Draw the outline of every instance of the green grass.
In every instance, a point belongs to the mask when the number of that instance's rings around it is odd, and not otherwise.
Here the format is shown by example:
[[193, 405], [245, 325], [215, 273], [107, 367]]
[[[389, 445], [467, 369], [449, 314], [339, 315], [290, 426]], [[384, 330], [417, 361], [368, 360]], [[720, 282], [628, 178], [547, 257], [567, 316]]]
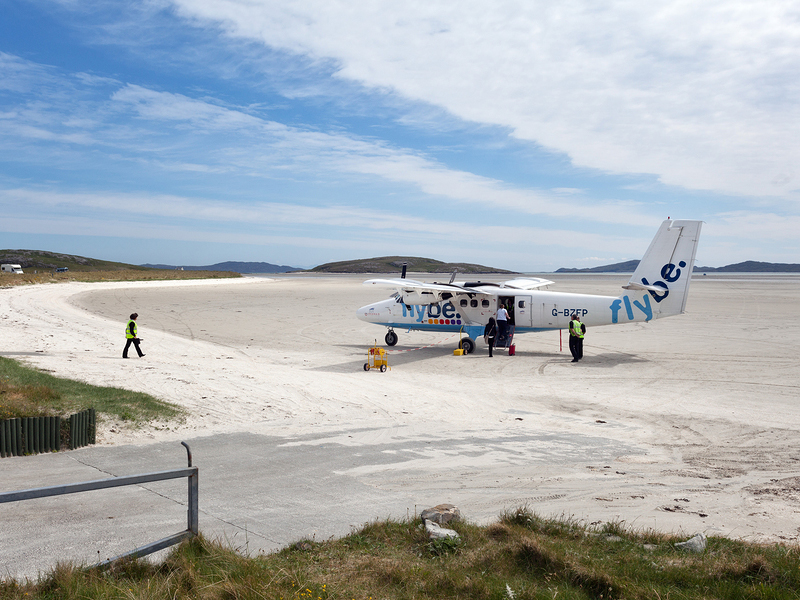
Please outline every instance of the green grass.
[[52, 271], [59, 267], [66, 267], [73, 271], [113, 270], [124, 269], [144, 270], [148, 268], [130, 264], [107, 261], [67, 254], [39, 250], [9, 249], [0, 249], [0, 263], [23, 264], [23, 270], [48, 270]]
[[76, 282], [126, 281], [183, 280], [234, 278], [242, 277], [238, 273], [218, 271], [188, 271], [148, 269], [143, 268], [139, 269], [101, 270], [73, 270], [63, 273], [57, 273], [47, 270], [39, 270], [37, 274], [31, 269], [22, 274], [0, 273], [0, 287], [50, 283]]
[[303, 540], [274, 553], [251, 556], [201, 536], [176, 548], [164, 562], [126, 561], [105, 571], [62, 564], [36, 581], [0, 583], [0, 599], [63, 599], [148, 598], [335, 600], [495, 599], [502, 600], [625, 598], [638, 599], [786, 599], [800, 597], [800, 560], [797, 546], [757, 545], [712, 537], [704, 554], [690, 554], [676, 550], [672, 543], [684, 540], [660, 533], [629, 531], [617, 523], [595, 530], [570, 520], [545, 520], [522, 508], [501, 516], [498, 522], [484, 527], [462, 522], [450, 526], [458, 531], [462, 541], [447, 545], [430, 543], [419, 520], [372, 522], [342, 539], [320, 542]]
[[59, 378], [24, 365], [11, 359], [0, 357], [0, 419], [39, 416], [63, 416], [92, 407], [99, 413], [136, 424], [157, 420], [177, 419], [182, 414], [180, 408], [146, 394], [112, 387], [101, 387], [67, 379]]

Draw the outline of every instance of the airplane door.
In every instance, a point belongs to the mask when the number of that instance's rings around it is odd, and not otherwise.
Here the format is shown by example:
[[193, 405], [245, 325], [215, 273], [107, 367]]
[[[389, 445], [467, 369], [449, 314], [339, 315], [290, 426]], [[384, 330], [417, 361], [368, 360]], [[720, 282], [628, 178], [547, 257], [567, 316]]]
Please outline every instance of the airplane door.
[[516, 296], [515, 301], [515, 327], [531, 327], [533, 323], [533, 308], [531, 302], [532, 296]]
[[556, 304], [552, 303], [542, 303], [539, 305], [541, 310], [539, 320], [540, 326], [548, 328], [554, 328], [559, 326], [558, 319], [558, 308]]

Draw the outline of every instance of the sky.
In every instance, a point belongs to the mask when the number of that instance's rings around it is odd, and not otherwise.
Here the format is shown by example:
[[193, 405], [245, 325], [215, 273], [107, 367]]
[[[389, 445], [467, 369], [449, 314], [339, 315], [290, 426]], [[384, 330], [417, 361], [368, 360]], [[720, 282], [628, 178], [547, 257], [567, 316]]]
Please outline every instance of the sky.
[[552, 1], [217, 0], [0, 0], [0, 248], [38, 249], [137, 264], [205, 265], [231, 260], [309, 267], [333, 261], [391, 255], [423, 256], [445, 261], [470, 262], [525, 272], [548, 272], [563, 267], [592, 267], [641, 257], [660, 223], [667, 218], [704, 220], [697, 264], [721, 266], [747, 260], [799, 263], [800, 255], [800, 6], [790, 1]]

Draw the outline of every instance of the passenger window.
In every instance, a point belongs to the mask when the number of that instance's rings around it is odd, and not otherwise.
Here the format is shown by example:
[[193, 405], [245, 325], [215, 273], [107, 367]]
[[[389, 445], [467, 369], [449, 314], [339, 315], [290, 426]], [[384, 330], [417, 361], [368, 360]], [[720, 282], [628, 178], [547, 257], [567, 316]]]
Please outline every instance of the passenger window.
[[518, 307], [520, 308], [524, 308], [525, 306], [525, 302], [526, 301], [522, 300], [518, 302]]
[[461, 307], [465, 307], [469, 304], [468, 303], [467, 299], [461, 299], [460, 301], [460, 305]]
[[476, 299], [472, 299], [470, 302], [470, 306], [474, 308], [476, 308], [478, 305], [478, 303]]
[[482, 307], [487, 308], [491, 305], [490, 304], [489, 300], [485, 299], [483, 299], [482, 302]]

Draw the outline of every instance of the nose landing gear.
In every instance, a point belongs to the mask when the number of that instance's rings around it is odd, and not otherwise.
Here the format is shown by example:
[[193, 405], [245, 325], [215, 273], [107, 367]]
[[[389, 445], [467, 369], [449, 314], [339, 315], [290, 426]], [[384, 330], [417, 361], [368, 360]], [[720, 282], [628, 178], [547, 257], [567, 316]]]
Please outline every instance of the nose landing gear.
[[464, 354], [470, 354], [474, 351], [475, 347], [475, 343], [472, 339], [467, 337], [468, 338], [462, 338], [459, 343], [459, 347], [464, 351]]

